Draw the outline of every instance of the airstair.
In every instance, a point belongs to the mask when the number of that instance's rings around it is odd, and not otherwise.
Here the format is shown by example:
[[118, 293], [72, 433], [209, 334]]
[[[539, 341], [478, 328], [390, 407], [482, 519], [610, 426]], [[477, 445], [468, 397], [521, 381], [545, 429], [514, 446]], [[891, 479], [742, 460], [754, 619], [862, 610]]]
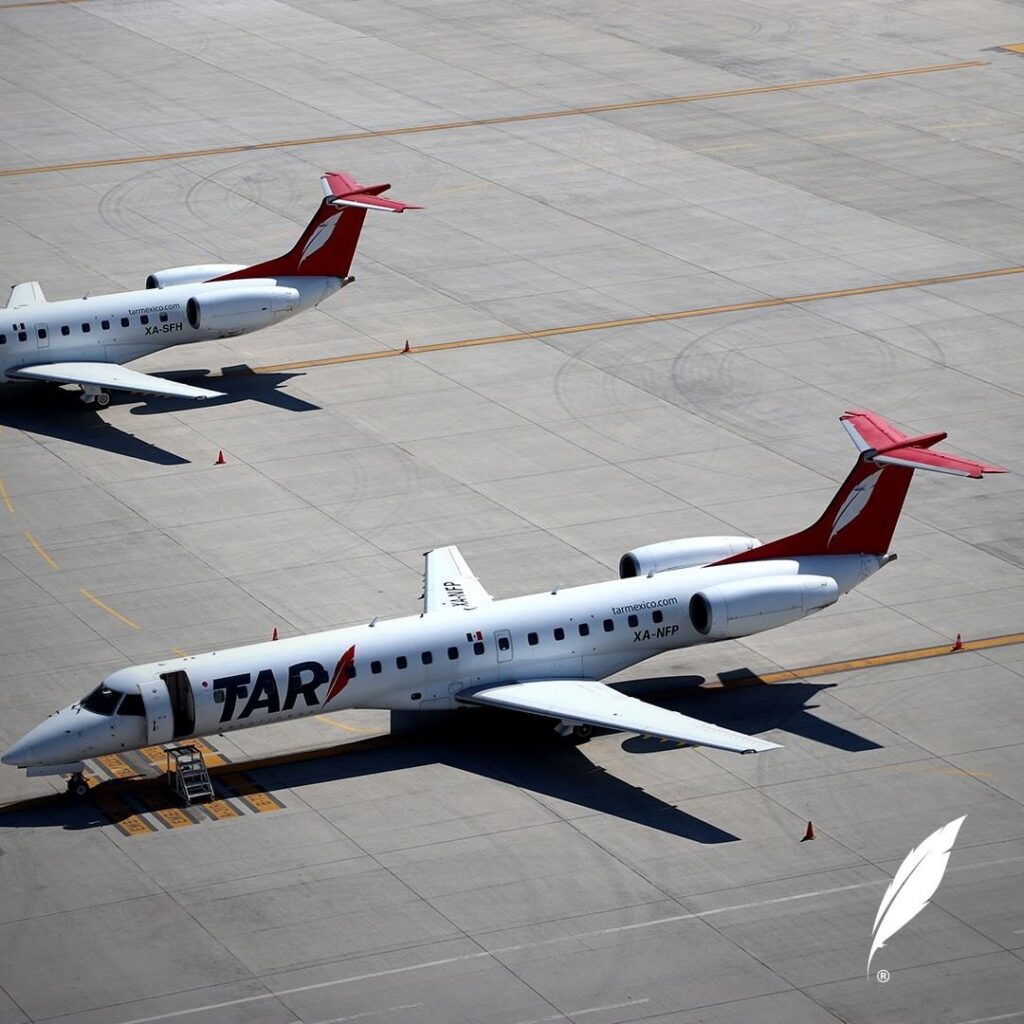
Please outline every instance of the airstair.
[[208, 771], [201, 750], [195, 746], [181, 745], [166, 748], [168, 782], [172, 789], [189, 805], [198, 800], [213, 798], [214, 792]]

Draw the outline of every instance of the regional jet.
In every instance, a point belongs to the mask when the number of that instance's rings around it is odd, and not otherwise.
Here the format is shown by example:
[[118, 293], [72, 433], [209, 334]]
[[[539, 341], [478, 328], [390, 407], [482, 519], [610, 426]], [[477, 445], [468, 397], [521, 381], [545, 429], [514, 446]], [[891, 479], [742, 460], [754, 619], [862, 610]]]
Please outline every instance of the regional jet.
[[284, 255], [256, 265], [203, 264], [165, 269], [148, 275], [144, 290], [49, 302], [36, 281], [14, 285], [6, 309], [0, 313], [0, 383], [43, 381], [82, 386], [82, 400], [104, 408], [110, 403], [109, 389], [198, 400], [220, 397], [222, 393], [146, 374], [121, 365], [168, 347], [242, 335], [282, 321], [316, 305], [355, 280], [349, 273], [367, 211], [401, 212], [418, 207], [380, 197], [390, 184], [364, 186], [341, 172], [326, 172], [322, 177], [324, 199], [294, 247]]
[[764, 545], [749, 536], [719, 536], [667, 541], [633, 549], [622, 556], [617, 580], [494, 601], [454, 546], [427, 552], [423, 611], [415, 615], [117, 670], [83, 699], [55, 713], [12, 746], [0, 760], [34, 775], [70, 774], [69, 790], [84, 794], [83, 763], [87, 758], [346, 709], [447, 709], [487, 705], [547, 716], [561, 734], [585, 739], [594, 726], [741, 753], [765, 752], [780, 745], [645, 703], [602, 684], [600, 680], [666, 651], [750, 635], [797, 621], [827, 607], [897, 556], [887, 552], [913, 473], [918, 469], [976, 478], [1005, 470], [931, 449], [946, 433], [908, 437], [872, 412], [851, 411], [840, 418], [859, 451], [856, 464], [818, 521], [807, 529]]

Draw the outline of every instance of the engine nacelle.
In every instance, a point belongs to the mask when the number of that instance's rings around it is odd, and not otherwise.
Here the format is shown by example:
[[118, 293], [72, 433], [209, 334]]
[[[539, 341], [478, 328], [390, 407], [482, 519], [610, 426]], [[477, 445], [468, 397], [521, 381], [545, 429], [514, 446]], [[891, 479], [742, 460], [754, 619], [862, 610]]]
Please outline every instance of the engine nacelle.
[[146, 288], [150, 289], [206, 282], [218, 277], [244, 269], [244, 265], [208, 264], [172, 268], [163, 270], [150, 274], [146, 279]]
[[712, 536], [660, 542], [629, 551], [621, 557], [619, 565], [619, 578], [629, 578], [664, 571], [705, 565], [758, 547], [761, 543], [753, 538], [738, 536]]
[[739, 580], [708, 587], [692, 595], [689, 605], [690, 622], [698, 632], [714, 640], [739, 638], [796, 621], [835, 602], [840, 594], [837, 582], [832, 577], [805, 574]]
[[228, 333], [237, 333], [262, 327], [272, 322], [278, 314], [289, 312], [295, 309], [301, 299], [297, 289], [278, 286], [238, 286], [206, 291], [187, 300], [186, 315], [191, 328]]

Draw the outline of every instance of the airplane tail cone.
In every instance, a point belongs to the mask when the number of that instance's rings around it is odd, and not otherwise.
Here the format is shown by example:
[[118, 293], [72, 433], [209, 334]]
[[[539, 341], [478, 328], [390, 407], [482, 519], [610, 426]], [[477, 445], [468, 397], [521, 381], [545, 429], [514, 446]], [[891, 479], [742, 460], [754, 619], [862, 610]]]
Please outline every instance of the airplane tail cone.
[[805, 833], [801, 840], [803, 842], [814, 840], [816, 836], [813, 824], [809, 819]]
[[219, 450], [215, 465], [224, 465], [226, 462], [224, 455], [223, 450]]
[[958, 632], [954, 643], [951, 649], [951, 652], [956, 652], [960, 651], [964, 649], [961, 634]]

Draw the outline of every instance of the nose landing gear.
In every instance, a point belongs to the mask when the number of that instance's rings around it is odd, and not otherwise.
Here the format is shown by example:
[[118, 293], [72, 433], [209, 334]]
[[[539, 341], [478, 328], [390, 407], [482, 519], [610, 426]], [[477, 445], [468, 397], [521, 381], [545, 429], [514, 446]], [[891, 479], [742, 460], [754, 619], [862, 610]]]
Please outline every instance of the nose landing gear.
[[74, 798], [80, 799], [86, 796], [89, 792], [89, 788], [88, 784], [85, 780], [83, 773], [79, 772], [75, 772], [68, 777], [67, 786], [67, 793]]

